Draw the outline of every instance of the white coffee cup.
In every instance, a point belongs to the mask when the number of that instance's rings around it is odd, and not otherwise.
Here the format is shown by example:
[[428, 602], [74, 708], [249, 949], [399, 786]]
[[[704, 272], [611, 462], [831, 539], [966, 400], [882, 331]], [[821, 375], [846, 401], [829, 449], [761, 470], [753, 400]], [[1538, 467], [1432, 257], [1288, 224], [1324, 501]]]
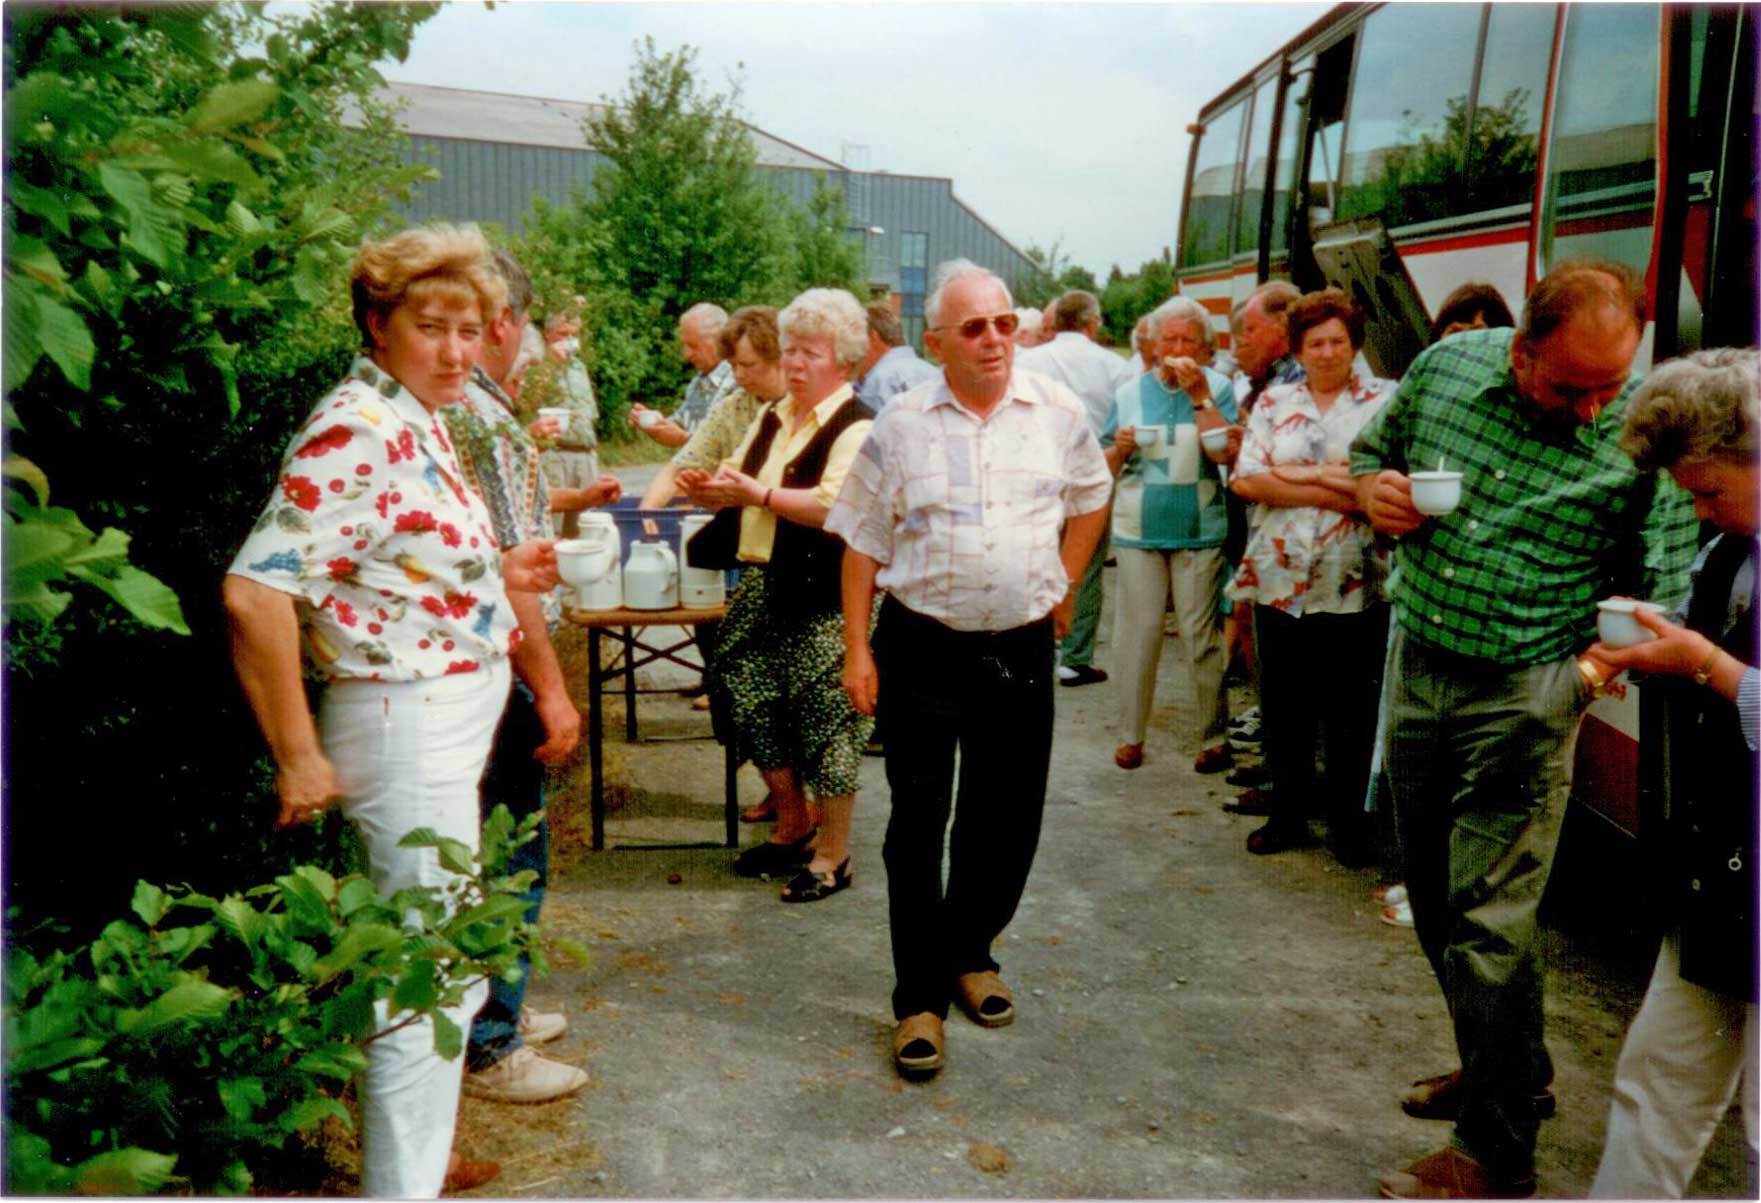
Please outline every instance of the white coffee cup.
[[1134, 436], [1139, 449], [1148, 450], [1155, 448], [1160, 444], [1164, 436], [1164, 427], [1157, 425], [1140, 425], [1134, 428]]
[[1205, 451], [1214, 453], [1226, 451], [1229, 437], [1229, 427], [1225, 426], [1200, 431], [1200, 442]]
[[1451, 513], [1460, 503], [1462, 473], [1454, 470], [1413, 471], [1410, 475], [1412, 500], [1415, 510], [1424, 515], [1441, 515]]
[[1621, 598], [1598, 601], [1598, 631], [1601, 641], [1611, 647], [1622, 648], [1634, 646], [1657, 638], [1657, 634], [1641, 624], [1635, 616], [1636, 611], [1643, 609], [1661, 615], [1664, 607], [1652, 602]]
[[659, 411], [651, 409], [644, 409], [638, 415], [637, 422], [641, 429], [651, 429], [663, 420], [663, 416]]
[[558, 428], [557, 432], [558, 436], [566, 432], [570, 423], [571, 411], [565, 407], [540, 407], [537, 412], [541, 418], [554, 419]]

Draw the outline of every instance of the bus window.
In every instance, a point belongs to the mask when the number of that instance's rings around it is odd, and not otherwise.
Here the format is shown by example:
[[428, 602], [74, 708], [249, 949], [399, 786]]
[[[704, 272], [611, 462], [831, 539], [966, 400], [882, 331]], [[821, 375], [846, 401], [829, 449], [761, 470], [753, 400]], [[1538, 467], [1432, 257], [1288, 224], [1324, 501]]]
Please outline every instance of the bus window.
[[1656, 5], [1588, 4], [1567, 6], [1547, 164], [1536, 272], [1544, 275], [1549, 264], [1575, 256], [1602, 256], [1625, 263], [1642, 273], [1648, 269], [1653, 241], [1661, 10]]
[[1332, 221], [1339, 211], [1338, 185], [1341, 163], [1340, 159], [1347, 92], [1357, 37], [1349, 36], [1318, 53], [1307, 94], [1305, 157], [1299, 170], [1304, 183], [1303, 207], [1295, 220], [1305, 224], [1304, 237], [1315, 226]]
[[1292, 203], [1291, 189], [1296, 170], [1296, 158], [1314, 61], [1310, 60], [1296, 69], [1286, 88], [1284, 108], [1280, 123], [1272, 205], [1271, 252], [1275, 259], [1288, 250], [1290, 212]]
[[1533, 198], [1539, 132], [1556, 16], [1554, 5], [1493, 3], [1490, 10], [1472, 128], [1469, 135], [1461, 212], [1477, 212], [1521, 205], [1525, 221]]
[[1190, 194], [1185, 215], [1184, 241], [1181, 262], [1184, 267], [1226, 260], [1229, 254], [1229, 235], [1242, 121], [1246, 107], [1245, 99], [1212, 118], [1198, 140]]
[[1266, 174], [1270, 149], [1272, 122], [1276, 104], [1277, 76], [1262, 82], [1256, 90], [1248, 139], [1244, 154], [1246, 168], [1243, 178], [1242, 198], [1238, 210], [1234, 252], [1237, 257], [1258, 250]]
[[1459, 210], [1469, 121], [1469, 96], [1482, 13], [1480, 5], [1387, 5], [1365, 20], [1352, 91], [1339, 217], [1374, 215], [1391, 228], [1448, 216]]

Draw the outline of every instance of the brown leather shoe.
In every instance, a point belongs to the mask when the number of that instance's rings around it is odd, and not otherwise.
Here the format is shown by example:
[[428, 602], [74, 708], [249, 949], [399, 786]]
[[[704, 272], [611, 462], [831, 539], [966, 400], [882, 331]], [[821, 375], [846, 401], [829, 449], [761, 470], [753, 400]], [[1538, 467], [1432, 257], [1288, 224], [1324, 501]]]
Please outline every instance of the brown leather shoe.
[[995, 1028], [1011, 1024], [1015, 1017], [1011, 992], [995, 971], [981, 971], [961, 975], [956, 982], [956, 1001], [971, 1019], [982, 1026]]
[[[1425, 1078], [1413, 1083], [1412, 1088], [1402, 1099], [1401, 1108], [1407, 1114], [1419, 1119], [1455, 1121], [1459, 1113], [1461, 1100], [1462, 1070], [1456, 1069], [1447, 1073]], [[1557, 1108], [1556, 1098], [1549, 1088], [1536, 1093], [1533, 1100], [1537, 1117], [1544, 1120], [1553, 1118]]]
[[1385, 1172], [1379, 1179], [1380, 1196], [1389, 1199], [1517, 1199], [1532, 1196], [1537, 1188], [1534, 1176], [1508, 1183], [1493, 1182], [1482, 1164], [1470, 1155], [1452, 1146], [1447, 1146], [1414, 1162], [1403, 1170]]
[[896, 1029], [893, 1044], [893, 1055], [896, 1067], [901, 1075], [908, 1077], [928, 1076], [940, 1070], [944, 1061], [943, 1020], [933, 1012], [921, 1012], [900, 1020]]
[[1114, 757], [1116, 765], [1122, 769], [1133, 770], [1141, 766], [1143, 762], [1142, 743], [1123, 743], [1116, 748]]
[[485, 1159], [479, 1160], [462, 1158], [458, 1153], [452, 1153], [443, 1185], [444, 1192], [454, 1193], [476, 1189], [496, 1178], [502, 1167], [498, 1161]]
[[1226, 743], [1202, 750], [1196, 757], [1193, 765], [1194, 771], [1203, 774], [1216, 773], [1230, 768], [1234, 764], [1232, 751]]

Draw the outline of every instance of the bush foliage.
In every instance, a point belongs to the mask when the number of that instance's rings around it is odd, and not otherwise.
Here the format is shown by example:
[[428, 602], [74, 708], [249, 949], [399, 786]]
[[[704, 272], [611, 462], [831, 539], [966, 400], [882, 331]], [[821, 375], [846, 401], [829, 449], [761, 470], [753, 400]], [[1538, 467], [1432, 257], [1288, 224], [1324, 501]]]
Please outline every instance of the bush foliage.
[[230, 676], [217, 583], [265, 497], [287, 438], [313, 400], [341, 373], [355, 347], [342, 271], [356, 244], [427, 169], [405, 166], [390, 113], [374, 99], [378, 61], [401, 56], [435, 4], [321, 6], [274, 14], [256, 5], [14, 6], [6, 10], [6, 388], [8, 393], [6, 654], [8, 891], [27, 917], [52, 912], [80, 926], [117, 911], [144, 863], [166, 878], [215, 885], [261, 879], [265, 863], [292, 863], [322, 849], [311, 833], [268, 844], [260, 744]]
[[[362, 875], [335, 876], [318, 866], [303, 865], [261, 887], [220, 896], [137, 883], [129, 919], [115, 920], [77, 951], [11, 949], [5, 972], [6, 1190], [13, 1194], [246, 1193], [258, 1184], [309, 1194], [325, 1170], [311, 1139], [325, 1121], [354, 1126], [343, 1098], [380, 1033], [374, 1006], [384, 1005], [391, 1029], [430, 1019], [437, 1053], [458, 1057], [464, 1034], [440, 1009], [460, 1003], [469, 985], [514, 970], [522, 952], [543, 969], [543, 950], [523, 918], [531, 870], [508, 876], [480, 870], [466, 846], [422, 828], [405, 836], [404, 845], [434, 848], [442, 864], [461, 874], [447, 892], [416, 886], [385, 897]], [[535, 835], [537, 815], [515, 832], [506, 807], [498, 807], [483, 831], [483, 864], [503, 864], [508, 850]]]

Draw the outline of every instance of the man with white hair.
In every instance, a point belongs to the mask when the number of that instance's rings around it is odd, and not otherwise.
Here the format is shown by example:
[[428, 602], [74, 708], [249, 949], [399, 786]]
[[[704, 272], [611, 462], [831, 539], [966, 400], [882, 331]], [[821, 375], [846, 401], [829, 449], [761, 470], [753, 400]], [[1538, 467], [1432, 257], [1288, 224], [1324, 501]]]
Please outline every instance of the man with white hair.
[[[1074, 599], [1070, 587], [1093, 553], [1105, 522], [1111, 478], [1079, 398], [1057, 382], [1014, 368], [1016, 316], [1003, 281], [967, 260], [941, 265], [926, 304], [927, 345], [944, 366], [943, 377], [899, 395], [875, 423], [824, 526], [848, 543], [843, 564], [846, 689], [858, 711], [877, 714], [893, 803], [884, 845], [894, 966], [895, 1064], [904, 1076], [932, 1074], [943, 1064], [943, 1021], [952, 999], [983, 1027], [1003, 1027], [1016, 1013], [991, 949], [1018, 905], [1037, 846], [1051, 755], [1054, 638], [1067, 629]], [[887, 591], [871, 644], [868, 620], [876, 587]], [[945, 890], [941, 868], [950, 808], [954, 813]], [[958, 800], [953, 798], [956, 752], [960, 760]]]
[[1018, 324], [1013, 339], [1016, 347], [1024, 350], [1042, 345], [1048, 339], [1043, 326], [1043, 316], [1040, 310], [1025, 307], [1015, 309]]
[[[1019, 355], [1018, 369], [1040, 373], [1065, 385], [1084, 403], [1092, 432], [1099, 438], [1117, 391], [1135, 376], [1128, 362], [1095, 342], [1101, 323], [1100, 306], [1093, 293], [1072, 289], [1048, 305], [1054, 332], [1052, 340]], [[1102, 568], [1108, 554], [1108, 541], [1104, 534], [1079, 582], [1072, 626], [1062, 646], [1058, 676], [1062, 686], [1074, 687], [1107, 681], [1108, 673], [1091, 665], [1103, 599]]]
[[686, 386], [683, 400], [670, 417], [644, 419], [644, 415], [653, 412], [640, 402], [632, 405], [628, 419], [630, 425], [666, 447], [682, 447], [716, 402], [736, 388], [731, 367], [722, 356], [717, 337], [729, 318], [721, 307], [704, 301], [687, 309], [680, 319], [678, 326], [682, 355], [698, 373]]

